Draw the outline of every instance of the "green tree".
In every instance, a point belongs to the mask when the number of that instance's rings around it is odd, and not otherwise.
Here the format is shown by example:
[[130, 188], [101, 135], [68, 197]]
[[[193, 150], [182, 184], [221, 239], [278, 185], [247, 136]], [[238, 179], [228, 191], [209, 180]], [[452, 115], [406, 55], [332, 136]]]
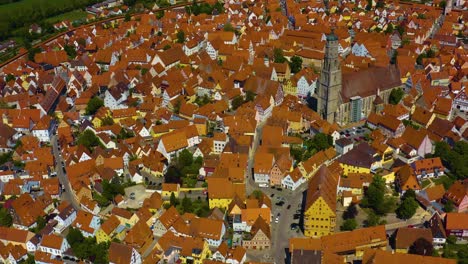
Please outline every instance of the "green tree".
[[46, 225], [47, 223], [44, 217], [40, 216], [39, 215], [36, 219], [36, 223], [37, 225], [35, 229], [36, 233], [40, 232]]
[[367, 4], [365, 8], [368, 12], [369, 11], [372, 9], [372, 4], [373, 0], [367, 0], [368, 3]]
[[386, 214], [391, 208], [391, 201], [385, 198], [385, 192], [386, 188], [385, 181], [379, 174], [374, 175], [372, 183], [369, 186], [361, 202], [361, 206], [371, 208], [376, 214], [381, 215]]
[[254, 100], [256, 96], [256, 94], [252, 91], [248, 90], [247, 89], [246, 94], [245, 102], [249, 102]]
[[123, 0], [124, 4], [130, 7], [135, 5], [137, 0], [124, 0], [124, 2]]
[[193, 155], [189, 150], [185, 149], [182, 151], [181, 151], [178, 157], [177, 161], [180, 168], [185, 168], [183, 167], [190, 166], [193, 162]]
[[273, 56], [275, 64], [276, 63], [283, 63], [287, 61], [288, 60], [284, 57], [283, 50], [279, 48], [275, 48], [273, 51]]
[[107, 200], [112, 201], [113, 201], [116, 196], [120, 194], [120, 195], [124, 195], [124, 187], [120, 181], [119, 177], [114, 177], [110, 180], [112, 181], [107, 180], [103, 180], [102, 182], [102, 186], [103, 190], [102, 194]]
[[239, 107], [244, 103], [244, 98], [241, 96], [238, 96], [234, 97], [231, 103], [233, 111], [234, 110], [235, 110]]
[[8, 210], [2, 207], [1, 209], [0, 207], [0, 226], [4, 226], [8, 227], [12, 226], [13, 222], [13, 219], [11, 215], [8, 211]]
[[182, 200], [181, 204], [183, 212], [191, 212], [192, 208], [192, 202], [190, 198], [189, 198], [185, 195], [183, 199]]
[[392, 23], [389, 23], [385, 31], [383, 31], [387, 34], [391, 34], [393, 33], [395, 29]]
[[343, 214], [343, 219], [345, 220], [350, 219], [354, 219], [357, 215], [358, 214], [357, 207], [355, 203], [351, 203], [347, 208], [345, 212]]
[[74, 59], [76, 57], [77, 53], [77, 52], [74, 46], [72, 45], [66, 45], [65, 44], [64, 49], [70, 59]]
[[87, 106], [85, 110], [85, 114], [88, 115], [94, 115], [98, 110], [100, 108], [103, 106], [104, 106], [104, 101], [100, 99], [101, 98], [95, 96], [88, 101]]
[[439, 3], [439, 7], [443, 9], [445, 9], [447, 5], [447, 2], [444, 0], [443, 0]]
[[253, 197], [257, 198], [255, 199], [259, 199], [263, 196], [263, 192], [257, 189], [258, 190], [254, 190], [252, 193]]
[[104, 126], [109, 126], [114, 124], [114, 119], [112, 117], [108, 116], [104, 117], [101, 121], [101, 125]]
[[25, 264], [34, 264], [36, 263], [35, 260], [34, 256], [30, 254], [27, 254], [27, 258], [24, 263]]
[[160, 19], [164, 17], [165, 13], [165, 11], [163, 10], [158, 10], [160, 11], [156, 12], [156, 15], [157, 19]]
[[82, 233], [76, 228], [70, 228], [68, 233], [66, 237], [68, 243], [73, 247], [74, 245], [82, 243], [84, 241], [84, 237]]
[[343, 231], [351, 231], [357, 228], [357, 223], [355, 219], [348, 219], [344, 221], [342, 226], [340, 226], [340, 230]]
[[444, 205], [444, 211], [447, 213], [452, 212], [455, 208], [453, 202], [451, 200], [447, 200], [447, 201]]
[[171, 47], [171, 45], [167, 44], [163, 47], [163, 49], [164, 51], [169, 50]]
[[172, 206], [176, 206], [178, 205], [178, 201], [177, 198], [176, 198], [174, 193], [172, 192], [170, 196], [170, 205]]
[[400, 88], [396, 89], [393, 89], [390, 94], [389, 99], [389, 103], [395, 105], [399, 103], [403, 97], [404, 95], [404, 91]]
[[128, 11], [125, 15], [124, 20], [125, 21], [127, 22], [131, 20], [131, 16], [129, 12]]
[[185, 43], [185, 32], [183, 30], [179, 30], [176, 35], [177, 39], [177, 43]]
[[93, 148], [102, 144], [99, 139], [94, 133], [94, 132], [88, 129], [89, 130], [85, 130], [78, 138], [77, 143], [78, 145], [82, 145], [89, 149], [91, 151]]
[[9, 82], [16, 79], [16, 77], [12, 74], [7, 74], [5, 78], [5, 82]]
[[41, 49], [39, 48], [30, 48], [28, 51], [28, 59], [31, 61], [35, 61], [35, 56], [36, 54], [41, 52]]
[[379, 225], [381, 221], [380, 222], [380, 217], [372, 211], [370, 211], [369, 210], [368, 215], [365, 221], [365, 225], [368, 227], [375, 226]]
[[291, 62], [289, 63], [291, 70], [292, 73], [297, 73], [302, 69], [302, 65], [303, 61], [301, 57], [297, 56], [293, 56], [291, 59]]
[[409, 219], [415, 214], [418, 207], [418, 204], [414, 197], [406, 197], [408, 198], [404, 198], [398, 207], [396, 211], [397, 217], [404, 220]]
[[313, 139], [312, 140], [311, 144], [313, 144], [309, 147], [317, 149], [319, 151], [327, 149], [332, 146], [332, 142], [330, 142], [330, 137], [326, 134], [322, 133], [319, 133], [315, 134]]
[[232, 25], [232, 24], [228, 22], [228, 23], [225, 24], [223, 28], [224, 31], [231, 32], [235, 32], [235, 29]]

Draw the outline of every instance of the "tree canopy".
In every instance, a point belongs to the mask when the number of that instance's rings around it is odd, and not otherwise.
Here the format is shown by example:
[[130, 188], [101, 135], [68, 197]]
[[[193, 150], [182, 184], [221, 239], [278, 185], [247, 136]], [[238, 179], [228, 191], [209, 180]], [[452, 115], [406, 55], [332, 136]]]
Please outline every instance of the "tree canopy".
[[276, 63], [283, 63], [287, 62], [287, 59], [284, 57], [283, 50], [279, 48], [275, 48], [273, 51], [273, 56], [275, 64]]
[[97, 243], [95, 237], [85, 238], [79, 230], [75, 228], [70, 228], [66, 238], [76, 256], [81, 259], [86, 259], [94, 263], [101, 264], [108, 263], [108, 253], [109, 243]]
[[386, 188], [385, 181], [379, 174], [374, 175], [372, 183], [370, 184], [368, 188], [365, 192], [364, 196], [361, 202], [361, 207], [366, 207], [371, 209], [378, 215], [383, 215], [387, 213], [393, 209], [394, 199], [390, 197], [386, 197], [385, 194]]
[[357, 223], [355, 219], [354, 218], [352, 219], [346, 219], [343, 223], [341, 227], [340, 225], [340, 230], [343, 231], [351, 231], [357, 228]]
[[86, 115], [94, 115], [98, 110], [100, 108], [103, 106], [104, 106], [104, 101], [100, 99], [101, 98], [95, 96], [89, 100], [85, 110]]
[[185, 43], [185, 32], [183, 30], [179, 30], [176, 35], [177, 39], [177, 43]]
[[355, 203], [351, 203], [347, 208], [345, 212], [343, 214], [343, 220], [352, 219], [356, 217], [358, 213], [356, 204]]
[[11, 215], [8, 211], [8, 210], [2, 207], [1, 209], [0, 207], [0, 226], [4, 226], [8, 227], [12, 226], [13, 222], [13, 219]]
[[403, 97], [404, 95], [404, 91], [400, 88], [396, 89], [393, 89], [390, 94], [389, 99], [389, 103], [395, 105], [399, 103]]
[[434, 156], [436, 157], [440, 157], [442, 161], [444, 166], [448, 168], [454, 176], [461, 180], [468, 178], [468, 162], [466, 162], [468, 159], [468, 143], [464, 141], [457, 141], [452, 149], [449, 144], [443, 141], [440, 142], [436, 142]]
[[102, 144], [98, 137], [94, 134], [94, 132], [88, 129], [89, 130], [86, 130], [78, 137], [77, 144], [85, 146], [88, 150], [92, 151], [94, 147], [102, 145]]
[[397, 217], [404, 220], [409, 219], [415, 214], [418, 207], [419, 206], [415, 198], [416, 196], [414, 190], [410, 189], [405, 192], [405, 193], [402, 198], [402, 200], [398, 207], [396, 211]]
[[302, 70], [302, 65], [303, 61], [301, 57], [297, 56], [293, 56], [291, 59], [290, 63], [289, 63], [291, 70], [292, 73], [297, 73]]

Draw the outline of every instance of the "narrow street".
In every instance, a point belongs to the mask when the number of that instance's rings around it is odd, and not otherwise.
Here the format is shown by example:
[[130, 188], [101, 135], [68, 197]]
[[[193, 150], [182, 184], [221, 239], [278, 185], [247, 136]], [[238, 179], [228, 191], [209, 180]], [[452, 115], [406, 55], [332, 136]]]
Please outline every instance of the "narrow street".
[[[301, 209], [302, 205], [303, 192], [307, 189], [307, 182], [300, 186], [297, 190], [293, 191], [283, 189], [282, 191], [270, 188], [260, 188], [254, 181], [252, 170], [254, 163], [254, 157], [260, 142], [265, 122], [258, 124], [255, 135], [252, 149], [249, 154], [246, 187], [246, 193], [249, 194], [255, 190], [259, 189], [272, 200], [272, 214], [271, 233], [272, 243], [270, 253], [262, 253], [259, 261], [279, 263], [284, 263], [289, 242], [289, 238], [294, 237], [303, 236], [301, 231], [291, 230], [290, 226], [292, 222], [297, 222], [300, 220], [293, 220], [294, 215], [298, 209]], [[280, 196], [286, 203], [282, 206], [277, 206], [276, 203]], [[279, 212], [280, 215], [278, 223], [274, 223]], [[287, 209], [288, 205], [291, 205], [290, 209]], [[275, 196], [271, 197], [272, 193]]]
[[51, 138], [52, 151], [54, 156], [55, 162], [55, 171], [57, 172], [57, 176], [61, 185], [64, 190], [62, 193], [62, 195], [61, 199], [70, 202], [75, 210], [80, 210], [79, 202], [77, 201], [75, 196], [73, 195], [73, 191], [70, 184], [69, 180], [66, 174], [62, 168], [62, 162], [63, 162], [62, 158], [61, 153], [58, 149], [58, 145], [57, 136], [53, 135]]

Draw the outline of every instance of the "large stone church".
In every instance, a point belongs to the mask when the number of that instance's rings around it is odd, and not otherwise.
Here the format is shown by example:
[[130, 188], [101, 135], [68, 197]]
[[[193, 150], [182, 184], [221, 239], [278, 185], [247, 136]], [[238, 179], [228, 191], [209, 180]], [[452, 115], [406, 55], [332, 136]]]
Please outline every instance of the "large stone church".
[[402, 86], [400, 75], [397, 64], [390, 64], [386, 67], [370, 67], [364, 70], [342, 74], [339, 57], [338, 48], [339, 43], [338, 38], [332, 31], [327, 37], [325, 56], [321, 72], [318, 88], [313, 96], [316, 106], [315, 110], [321, 115], [323, 119], [331, 123], [337, 123], [341, 126], [358, 121], [367, 117], [374, 108], [374, 103], [387, 103], [391, 91]]

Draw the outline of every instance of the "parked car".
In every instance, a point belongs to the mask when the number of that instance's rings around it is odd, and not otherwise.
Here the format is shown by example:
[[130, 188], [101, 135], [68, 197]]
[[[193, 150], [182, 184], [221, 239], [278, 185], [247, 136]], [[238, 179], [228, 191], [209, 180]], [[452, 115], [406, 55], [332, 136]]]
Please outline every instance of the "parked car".
[[272, 198], [276, 195], [273, 193], [269, 196]]
[[259, 187], [264, 188], [270, 187], [267, 185], [269, 184], [262, 183], [264, 184], [259, 184]]
[[291, 207], [291, 205], [289, 205], [288, 204], [287, 209], [290, 209]]

